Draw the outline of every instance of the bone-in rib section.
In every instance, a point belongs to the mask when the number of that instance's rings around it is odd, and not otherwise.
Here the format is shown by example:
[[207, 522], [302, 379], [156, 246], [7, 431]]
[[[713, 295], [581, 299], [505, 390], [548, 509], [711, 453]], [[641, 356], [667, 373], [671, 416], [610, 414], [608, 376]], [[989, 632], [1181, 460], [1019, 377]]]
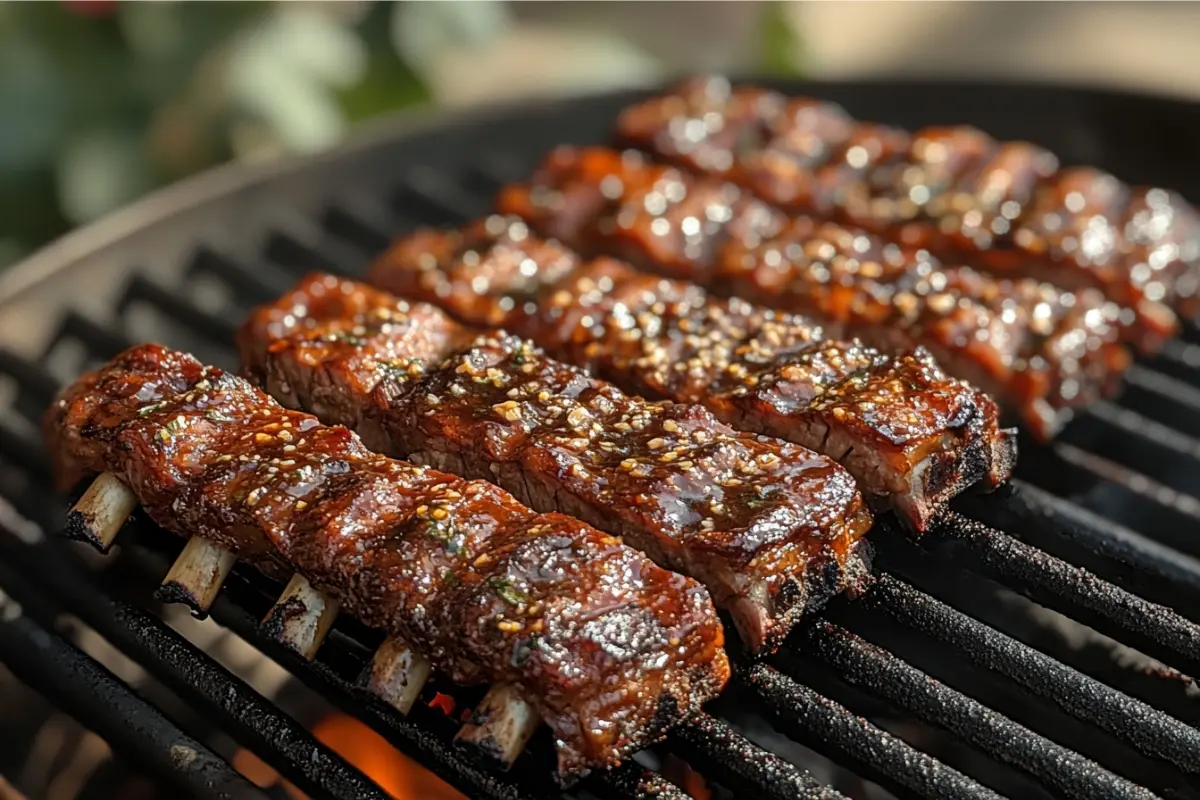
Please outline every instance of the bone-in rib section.
[[[363, 621], [408, 642], [458, 682], [513, 686], [554, 730], [561, 773], [569, 778], [591, 767], [609, 764], [647, 743], [718, 690], [728, 676], [720, 623], [702, 586], [658, 567], [618, 540], [567, 516], [534, 513], [499, 488], [376, 455], [346, 428], [322, 426], [313, 416], [286, 410], [246, 381], [160, 346], [137, 346], [67, 389], [46, 415], [46, 435], [64, 485], [92, 472], [119, 477], [152, 519], [178, 535], [203, 539], [279, 577], [298, 572], [322, 596], [331, 598]], [[496, 742], [506, 752], [518, 752], [522, 743]]]
[[1067, 291], [1032, 279], [1004, 280], [964, 267], [947, 267], [922, 250], [887, 243], [864, 231], [801, 216], [789, 218], [724, 182], [691, 176], [673, 168], [652, 164], [639, 155], [600, 148], [562, 148], [549, 155], [530, 183], [505, 187], [497, 201], [501, 211], [524, 217], [534, 229], [585, 252], [617, 255], [644, 269], [701, 283], [720, 293], [814, 316], [835, 336], [856, 336], [885, 351], [914, 342], [926, 346], [950, 373], [972, 381], [1016, 410], [1036, 434], [1049, 439], [1070, 417], [1073, 410], [1114, 388], [1131, 359], [1121, 340], [1128, 330], [1122, 309], [1095, 290]]
[[736, 428], [769, 434], [814, 449], [844, 464], [874, 503], [897, 510], [913, 528], [922, 529], [945, 501], [974, 484], [993, 487], [1007, 479], [1016, 453], [1012, 435], [998, 426], [996, 404], [972, 386], [947, 376], [916, 342], [894, 357], [856, 342], [831, 339], [809, 319], [710, 295], [697, 285], [643, 274], [609, 258], [585, 263], [574, 257], [574, 271], [564, 274], [567, 250], [530, 233], [519, 221], [493, 217], [457, 231], [421, 231], [398, 241], [372, 268], [371, 281], [405, 297], [436, 303], [462, 321], [478, 324], [496, 320], [547, 348], [552, 354], [643, 396], [700, 404]]
[[854, 121], [837, 105], [806, 98], [789, 98], [751, 86], [732, 86], [723, 77], [692, 78], [664, 95], [632, 105], [619, 116], [616, 139], [699, 174], [734, 182], [787, 211], [837, 219], [1006, 277], [1033, 277], [1070, 289], [1094, 287], [1123, 308], [1129, 337], [1142, 349], [1155, 350], [1177, 330], [1179, 318], [1194, 319], [1200, 308], [1200, 216], [1180, 195], [1160, 188], [1130, 187], [1104, 171], [1087, 167], [1061, 167], [1055, 155], [1029, 142], [999, 142], [977, 129], [965, 126], [929, 127], [911, 133], [884, 125]]
[[543, 355], [529, 341], [497, 333], [474, 334], [431, 305], [406, 303], [355, 282], [318, 275], [304, 279], [293, 293], [256, 311], [241, 332], [240, 347], [249, 373], [286, 401], [357, 428], [372, 448], [417, 459], [453, 473], [496, 481], [534, 508], [560, 510], [618, 534], [660, 563], [695, 577], [708, 587], [717, 605], [729, 609], [746, 644], [755, 650], [776, 645], [807, 607], [815, 607], [836, 592], [857, 584], [865, 572], [858, 543], [871, 521], [851, 476], [832, 460], [793, 444], [735, 431], [698, 406], [655, 403], [628, 396], [614, 386]]

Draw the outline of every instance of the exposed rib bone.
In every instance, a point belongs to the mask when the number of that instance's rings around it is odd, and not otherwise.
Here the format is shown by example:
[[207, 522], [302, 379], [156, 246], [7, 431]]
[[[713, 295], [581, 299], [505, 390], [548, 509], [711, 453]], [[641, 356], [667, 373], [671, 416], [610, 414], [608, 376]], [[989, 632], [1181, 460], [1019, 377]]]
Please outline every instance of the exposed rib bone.
[[194, 615], [200, 618], [205, 616], [236, 561], [236, 554], [202, 537], [196, 536], [189, 540], [155, 593], [155, 598], [163, 602], [181, 603], [190, 607]]
[[536, 706], [525, 699], [516, 685], [493, 686], [475, 710], [470, 721], [460, 731], [455, 740], [476, 746], [500, 763], [506, 769], [511, 767], [540, 723], [540, 719]]
[[137, 497], [119, 478], [110, 473], [102, 473], [90, 486], [68, 514], [65, 526], [65, 534], [70, 538], [87, 543], [105, 553], [111, 546], [119, 531], [138, 504]]
[[369, 672], [366, 677], [366, 688], [373, 694], [384, 700], [402, 714], [407, 715], [417, 699], [432, 669], [429, 660], [415, 651], [404, 641], [396, 637], [391, 637], [384, 641], [374, 656]]
[[263, 635], [282, 644], [308, 660], [312, 660], [330, 629], [339, 611], [339, 603], [314, 589], [307, 579], [298, 573], [293, 576], [280, 598], [263, 620], [261, 628]]

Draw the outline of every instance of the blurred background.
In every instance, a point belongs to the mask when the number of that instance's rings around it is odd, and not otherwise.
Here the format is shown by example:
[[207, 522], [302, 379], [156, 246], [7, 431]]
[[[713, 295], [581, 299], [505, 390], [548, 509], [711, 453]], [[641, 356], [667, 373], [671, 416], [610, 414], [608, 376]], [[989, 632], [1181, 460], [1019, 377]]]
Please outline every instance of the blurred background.
[[226, 161], [267, 159], [331, 147], [364, 119], [418, 106], [458, 106], [512, 97], [654, 83], [685, 72], [703, 70], [817, 77], [890, 76], [985, 76], [1125, 87], [1200, 98], [1200, 62], [1191, 56], [1200, 33], [1200, 5], [1187, 3], [1100, 3], [714, 2], [705, 3], [325, 2], [191, 4], [69, 0], [57, 3], [0, 3], [0, 268], [64, 233], [169, 182]]

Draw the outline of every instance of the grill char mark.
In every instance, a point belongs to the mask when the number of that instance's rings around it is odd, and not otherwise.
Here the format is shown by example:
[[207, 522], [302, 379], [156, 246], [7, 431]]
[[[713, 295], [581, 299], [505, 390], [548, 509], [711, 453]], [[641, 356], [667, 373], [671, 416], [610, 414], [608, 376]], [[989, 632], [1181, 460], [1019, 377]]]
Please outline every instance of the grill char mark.
[[[1067, 288], [1094, 287], [1128, 311], [1127, 335], [1139, 348], [1152, 353], [1177, 331], [1180, 317], [1193, 320], [1200, 311], [1200, 215], [1178, 194], [1149, 186], [1131, 188], [1104, 171], [1088, 168], [1061, 168], [1054, 154], [1027, 142], [997, 142], [973, 127], [926, 128], [911, 134], [870, 123], [852, 122], [839, 106], [801, 98], [789, 100], [754, 87], [731, 87], [724, 78], [697, 78], [621, 112], [615, 140], [697, 173], [730, 180], [791, 212], [814, 213], [852, 223], [907, 244], [930, 248], [944, 258], [963, 261], [1003, 276], [1043, 278]], [[817, 105], [829, 122], [822, 128], [780, 112], [788, 103]], [[746, 129], [748, 97], [754, 97], [754, 127], [773, 134], [732, 141], [725, 128]], [[806, 157], [787, 159], [775, 155], [796, 137], [806, 142]]]
[[703, 586], [660, 568], [615, 538], [562, 514], [536, 514], [492, 484], [459, 478], [371, 453], [347, 428], [322, 426], [314, 416], [285, 409], [244, 380], [153, 344], [131, 349], [67, 389], [46, 414], [46, 434], [63, 483], [94, 471], [116, 474], [132, 489], [151, 518], [173, 533], [212, 540], [279, 576], [297, 571], [363, 621], [411, 641], [460, 683], [515, 683], [538, 702], [558, 741], [560, 775], [567, 782], [593, 767], [610, 764], [653, 741], [645, 734], [666, 701], [686, 715], [719, 690], [729, 675], [720, 623]]
[[922, 528], [945, 500], [980, 481], [992, 487], [1007, 479], [1015, 456], [1011, 437], [997, 427], [995, 403], [968, 385], [946, 377], [920, 347], [893, 358], [856, 342], [830, 341], [820, 327], [799, 316], [776, 313], [741, 301], [714, 298], [694, 284], [643, 275], [612, 259], [598, 259], [563, 277], [559, 269], [540, 270], [540, 263], [563, 264], [562, 246], [534, 236], [517, 220], [493, 217], [456, 231], [422, 231], [399, 240], [372, 268], [371, 281], [400, 295], [439, 304], [462, 321], [478, 324], [497, 320], [548, 348], [552, 354], [647, 397], [704, 405], [721, 419], [740, 429], [773, 435], [814, 449], [845, 464], [873, 500], [896, 508], [915, 528]]
[[[709, 206], [704, 213], [723, 222], [719, 230], [700, 229], [669, 209], [673, 201], [697, 189], [707, 196], [712, 180], [686, 175], [673, 168], [654, 165], [634, 155], [601, 148], [561, 149], [548, 158], [530, 183], [508, 186], [500, 194], [499, 210], [525, 218], [533, 229], [551, 235], [558, 216], [580, 216], [567, 209], [606, 185], [612, 198], [600, 214], [575, 225], [574, 237], [563, 241], [588, 253], [620, 254], [641, 268], [698, 281], [718, 292], [814, 316], [835, 336], [856, 336], [887, 352], [923, 345], [955, 374], [996, 395], [1013, 408], [1040, 438], [1050, 439], [1071, 416], [1073, 409], [1114, 390], [1131, 357], [1122, 343], [1124, 313], [1097, 290], [1066, 291], [1032, 279], [1002, 280], [966, 267], [947, 267], [923, 250], [885, 242], [862, 230], [803, 216], [788, 218], [754, 204]], [[716, 254], [707, 263], [686, 265], [683, 258], [662, 258], [659, 252], [666, 246], [685, 254], [690, 242]], [[654, 185], [659, 197], [649, 206], [620, 187]]]
[[[858, 544], [872, 522], [851, 476], [834, 462], [798, 446], [733, 430], [697, 406], [645, 402], [577, 369], [549, 359], [527, 341], [495, 331], [461, 340], [469, 330], [430, 305], [405, 302], [364, 285], [316, 274], [303, 280], [293, 294], [255, 311], [239, 338], [245, 364], [270, 389], [331, 419], [355, 423], [371, 447], [420, 459], [452, 472], [495, 480], [535, 508], [563, 510], [620, 535], [659, 562], [697, 578], [708, 587], [718, 605], [731, 611], [747, 644], [754, 650], [774, 648], [811, 600], [854, 586], [864, 577], [865, 544]], [[426, 337], [437, 326], [441, 340], [454, 343], [438, 362], [396, 358], [413, 330]], [[277, 321], [291, 317], [287, 332], [274, 328]]]

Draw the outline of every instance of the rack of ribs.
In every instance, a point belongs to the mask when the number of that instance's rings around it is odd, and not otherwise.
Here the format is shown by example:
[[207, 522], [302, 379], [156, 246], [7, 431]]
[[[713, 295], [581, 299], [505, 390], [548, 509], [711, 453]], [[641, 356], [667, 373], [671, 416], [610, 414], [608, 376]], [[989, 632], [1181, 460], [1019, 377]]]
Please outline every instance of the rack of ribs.
[[[615, 537], [563, 514], [534, 512], [491, 483], [468, 480], [373, 453], [348, 429], [321, 425], [314, 416], [286, 409], [245, 380], [158, 345], [139, 345], [68, 387], [46, 414], [45, 431], [60, 482], [67, 487], [89, 473], [107, 476], [109, 498], [119, 485], [163, 528], [253, 563], [273, 576], [301, 573], [314, 590], [392, 636], [379, 652], [424, 679], [414, 663], [429, 660], [460, 684], [496, 684], [509, 706], [520, 705], [552, 727], [561, 775], [566, 783], [592, 768], [610, 764], [656, 740], [721, 689], [730, 674], [720, 622], [705, 589], [690, 578], [662, 569]], [[520, 752], [524, 738], [500, 735], [490, 744], [499, 750]]]
[[948, 267], [923, 250], [886, 242], [859, 229], [804, 216], [789, 217], [748, 196], [732, 184], [689, 175], [677, 169], [653, 164], [637, 154], [600, 148], [554, 150], [529, 183], [505, 186], [498, 199], [499, 211], [523, 217], [533, 229], [588, 254], [610, 254], [641, 268], [698, 282], [716, 292], [812, 316], [836, 337], [857, 337], [884, 351], [921, 344], [955, 376], [971, 381], [1014, 410], [1040, 439], [1052, 438], [1079, 407], [1115, 390], [1131, 358], [1123, 342], [1129, 331], [1127, 315], [1097, 289], [1065, 290], [1031, 279], [1003, 279], [966, 267]]
[[401, 297], [436, 304], [467, 325], [500, 325], [538, 343], [553, 355], [645, 397], [702, 405], [733, 427], [772, 435], [811, 448], [844, 464], [874, 504], [895, 509], [910, 526], [920, 531], [947, 500], [976, 483], [993, 488], [1006, 480], [1016, 456], [1012, 433], [997, 427], [997, 407], [988, 397], [964, 382], [945, 376], [924, 348], [915, 345], [894, 357], [857, 342], [828, 339], [821, 327], [802, 317], [711, 295], [695, 284], [639, 273], [626, 264], [605, 257], [588, 263], [554, 241], [537, 238], [520, 221], [496, 216], [456, 230], [424, 230], [398, 240], [372, 267], [369, 281]]
[[370, 448], [469, 477], [493, 480], [535, 509], [568, 513], [623, 538], [661, 564], [704, 583], [717, 606], [729, 611], [743, 642], [754, 652], [773, 649], [805, 611], [819, 606], [837, 592], [857, 587], [866, 575], [864, 535], [873, 522], [852, 477], [834, 461], [790, 443], [736, 431], [698, 406], [644, 401], [569, 365], [549, 359], [528, 341], [496, 331], [478, 332], [458, 323], [430, 304], [405, 302], [356, 282], [317, 273], [304, 279], [293, 291], [253, 312], [238, 335], [245, 372], [287, 406], [307, 408], [323, 419], [356, 428]]
[[1152, 351], [1177, 330], [1180, 318], [1193, 320], [1200, 309], [1200, 216], [1180, 195], [1158, 188], [1128, 186], [1104, 171], [1087, 167], [1062, 167], [1054, 154], [1027, 142], [998, 142], [983, 132], [967, 126], [931, 127], [911, 133], [888, 126], [855, 121], [838, 105], [806, 98], [789, 98], [755, 87], [732, 86], [722, 77], [689, 79], [663, 96], [648, 99], [624, 110], [617, 123], [616, 140], [694, 172], [734, 182], [782, 209], [840, 220], [1006, 277], [1033, 277], [1069, 289], [1096, 287], [1128, 313], [1131, 338], [1144, 350]]

